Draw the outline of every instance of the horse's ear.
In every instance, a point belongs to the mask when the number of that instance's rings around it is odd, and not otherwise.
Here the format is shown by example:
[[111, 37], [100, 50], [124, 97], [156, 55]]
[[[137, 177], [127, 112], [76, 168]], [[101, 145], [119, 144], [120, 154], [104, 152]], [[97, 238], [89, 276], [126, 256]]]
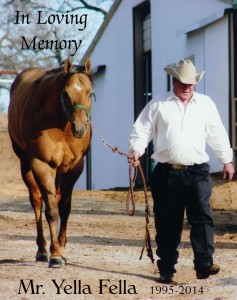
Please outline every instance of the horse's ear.
[[92, 73], [91, 72], [91, 62], [89, 58], [87, 57], [85, 61], [85, 72], [88, 74]]
[[64, 69], [65, 73], [70, 73], [73, 67], [73, 65], [70, 60], [70, 58], [67, 58], [64, 63]]

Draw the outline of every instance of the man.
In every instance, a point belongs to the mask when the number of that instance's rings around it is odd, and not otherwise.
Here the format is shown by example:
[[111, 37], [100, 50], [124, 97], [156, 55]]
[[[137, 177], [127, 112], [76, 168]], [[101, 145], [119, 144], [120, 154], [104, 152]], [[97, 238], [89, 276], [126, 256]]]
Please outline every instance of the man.
[[159, 258], [157, 263], [160, 274], [158, 281], [162, 283], [168, 283], [172, 282], [179, 254], [177, 248], [180, 243], [185, 209], [191, 229], [190, 238], [194, 254], [194, 267], [198, 279], [204, 279], [219, 272], [220, 266], [213, 264], [214, 244], [214, 228], [209, 201], [212, 189], [208, 163], [209, 158], [205, 150], [206, 142], [210, 145], [217, 157], [224, 166], [223, 171], [223, 178], [231, 180], [234, 173], [232, 158], [233, 152], [230, 146], [229, 140], [214, 102], [207, 96], [194, 92], [194, 86], [202, 79], [204, 72], [196, 73], [196, 68], [190, 60], [181, 60], [172, 68], [167, 66], [164, 70], [173, 77], [173, 91], [155, 98], [148, 103], [139, 116], [134, 125], [130, 138], [130, 157], [129, 161], [134, 166], [140, 165], [139, 158], [144, 152], [149, 142], [154, 138], [157, 149], [152, 156], [158, 162], [153, 172], [151, 182], [151, 190], [154, 203], [154, 212], [156, 232], [157, 254]]

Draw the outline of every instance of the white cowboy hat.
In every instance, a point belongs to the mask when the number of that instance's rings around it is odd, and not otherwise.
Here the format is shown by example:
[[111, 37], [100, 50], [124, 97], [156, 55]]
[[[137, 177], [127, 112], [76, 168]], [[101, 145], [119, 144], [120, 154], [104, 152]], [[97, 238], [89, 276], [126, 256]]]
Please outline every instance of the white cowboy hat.
[[196, 69], [192, 62], [189, 60], [181, 60], [173, 67], [165, 67], [164, 70], [169, 74], [181, 82], [187, 84], [197, 84], [202, 78], [205, 72], [205, 71], [200, 72], [202, 73], [196, 73]]

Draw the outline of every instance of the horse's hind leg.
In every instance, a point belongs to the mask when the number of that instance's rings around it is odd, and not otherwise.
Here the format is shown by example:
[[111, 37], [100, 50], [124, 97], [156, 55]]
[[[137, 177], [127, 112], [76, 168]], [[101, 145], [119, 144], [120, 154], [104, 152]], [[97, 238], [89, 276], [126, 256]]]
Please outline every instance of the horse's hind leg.
[[19, 157], [21, 165], [21, 172], [22, 178], [27, 187], [29, 191], [29, 197], [31, 205], [34, 210], [37, 230], [37, 236], [36, 241], [38, 248], [38, 250], [36, 256], [36, 261], [48, 261], [48, 257], [46, 247], [46, 243], [47, 243], [44, 235], [42, 221], [42, 207], [43, 203], [42, 199], [41, 194], [33, 176], [29, 163], [24, 154], [22, 150], [12, 141], [13, 148], [17, 156]]

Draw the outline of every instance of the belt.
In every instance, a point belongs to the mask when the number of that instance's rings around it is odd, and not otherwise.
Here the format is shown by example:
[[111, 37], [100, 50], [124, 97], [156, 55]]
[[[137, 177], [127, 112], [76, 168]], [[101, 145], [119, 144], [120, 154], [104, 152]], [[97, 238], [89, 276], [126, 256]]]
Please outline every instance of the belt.
[[170, 168], [176, 170], [186, 170], [190, 168], [197, 169], [203, 168], [205, 164], [206, 165], [208, 164], [206, 163], [197, 164], [189, 165], [178, 164], [164, 163], [160, 163], [159, 161], [159, 165]]
[[172, 169], [179, 170], [183, 170], [189, 168], [187, 167], [191, 167], [189, 165], [175, 164], [168, 164], [170, 165]]
[[165, 166], [169, 168], [171, 168], [175, 170], [185, 170], [192, 166], [196, 166], [194, 165], [186, 165], [178, 164], [162, 163], [158, 163], [161, 165]]

